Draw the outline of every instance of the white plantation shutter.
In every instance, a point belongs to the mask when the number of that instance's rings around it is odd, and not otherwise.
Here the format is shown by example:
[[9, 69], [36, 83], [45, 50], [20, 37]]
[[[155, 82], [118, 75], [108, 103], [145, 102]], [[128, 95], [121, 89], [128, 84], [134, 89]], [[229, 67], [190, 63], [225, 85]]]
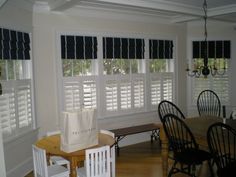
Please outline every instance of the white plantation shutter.
[[107, 82], [105, 88], [105, 92], [106, 106], [106, 110], [109, 111], [114, 111], [118, 109], [118, 102], [117, 97], [118, 99], [117, 94], [118, 94], [117, 87], [118, 87], [117, 83], [113, 82]]
[[0, 96], [0, 114], [2, 130], [3, 136], [5, 136], [13, 134], [16, 129], [16, 125], [15, 108], [14, 93], [10, 93], [12, 94], [5, 94]]
[[30, 85], [26, 85], [24, 86], [20, 86], [17, 91], [17, 104], [18, 112], [19, 128], [22, 128], [27, 127], [32, 124], [32, 115], [31, 98], [31, 92]]
[[229, 99], [230, 101], [229, 94], [229, 79], [227, 74], [226, 74], [222, 76], [216, 76], [214, 77], [208, 76], [208, 78], [202, 78], [204, 77], [197, 78], [193, 78], [192, 83], [193, 81], [193, 87], [192, 85], [193, 91], [193, 100], [192, 104], [195, 105], [196, 105], [197, 99], [201, 91], [208, 89], [213, 90], [218, 96], [221, 102], [221, 104], [229, 104]]
[[134, 89], [133, 88], [134, 95], [134, 106], [135, 108], [139, 108], [144, 107], [144, 79], [135, 79], [134, 82], [134, 87], [133, 85]]
[[31, 101], [32, 96], [31, 89], [30, 84], [31, 86], [31, 81], [29, 80], [12, 80], [10, 81], [2, 82], [3, 90], [4, 94], [0, 97], [0, 119], [2, 127], [3, 132], [3, 136], [6, 137], [12, 136], [15, 134], [27, 131], [29, 129], [31, 129], [32, 125], [33, 118], [32, 107], [32, 99]]
[[131, 107], [131, 83], [129, 82], [124, 82], [120, 84], [120, 108], [123, 109], [130, 109]]
[[151, 105], [155, 106], [159, 104], [161, 101], [162, 100], [166, 100], [173, 101], [173, 73], [154, 73], [152, 74], [151, 75], [151, 79], [150, 84], [151, 84], [150, 88], [151, 92]]
[[65, 82], [64, 85], [64, 104], [65, 104], [64, 106], [66, 111], [69, 111], [76, 110], [80, 109], [80, 95], [79, 95], [80, 93], [79, 82]]
[[84, 81], [83, 86], [83, 102], [84, 108], [95, 108], [97, 107], [96, 90], [96, 85], [95, 81]]
[[78, 110], [84, 108], [97, 108], [97, 88], [95, 78], [92, 79], [88, 77], [84, 77], [79, 79], [75, 77], [71, 78], [64, 78], [63, 86], [64, 90], [63, 89], [64, 97], [64, 101], [63, 110], [69, 111]]
[[163, 83], [162, 87], [163, 89], [163, 99], [165, 100], [172, 101], [173, 99], [173, 74], [164, 74], [163, 79]]
[[161, 78], [155, 77], [156, 78], [152, 78], [151, 81], [151, 96], [150, 94], [151, 98], [151, 104], [154, 105], [158, 105], [160, 103], [161, 99]]

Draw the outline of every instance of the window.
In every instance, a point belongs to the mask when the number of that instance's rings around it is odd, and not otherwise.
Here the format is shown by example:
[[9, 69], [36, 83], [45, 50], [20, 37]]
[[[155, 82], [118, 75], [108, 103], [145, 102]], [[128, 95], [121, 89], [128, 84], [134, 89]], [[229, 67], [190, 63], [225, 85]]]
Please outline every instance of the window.
[[[173, 92], [174, 88], [173, 83], [174, 62], [173, 61], [173, 41], [169, 40], [152, 40], [153, 45], [146, 44], [145, 48], [145, 41], [148, 42], [149, 38], [141, 38], [96, 36], [70, 35], [60, 35], [61, 45], [61, 59], [59, 71], [62, 77], [59, 82], [62, 85], [60, 97], [61, 103], [61, 111], [66, 111], [77, 110], [83, 108], [94, 108], [98, 109], [98, 117], [107, 117], [144, 112], [147, 111], [156, 110], [156, 106], [162, 99], [173, 100], [174, 96]], [[151, 46], [150, 51], [152, 52], [149, 59], [144, 59], [149, 57], [148, 46]], [[150, 62], [150, 68], [145, 67]], [[147, 50], [145, 54], [145, 49]]]
[[62, 71], [63, 79], [62, 77], [63, 89], [63, 107], [62, 109], [67, 111], [76, 110], [83, 108], [97, 108], [97, 83], [96, 78], [97, 72], [96, 68], [97, 62], [96, 63], [97, 53], [97, 38], [92, 36], [81, 36], [65, 35], [61, 35], [61, 57]]
[[[230, 100], [229, 95], [229, 81], [228, 70], [229, 66], [227, 65], [229, 64], [228, 59], [230, 59], [230, 41], [207, 41], [207, 49], [208, 61], [208, 65], [212, 68], [216, 67], [217, 68], [219, 73], [223, 73], [223, 70], [225, 67], [226, 71], [224, 75], [216, 75], [214, 76], [210, 75], [206, 78], [201, 77], [197, 78], [193, 78], [191, 79], [193, 91], [192, 94], [192, 104], [195, 105], [197, 100], [198, 96], [202, 90], [208, 89], [212, 90], [217, 93], [221, 101], [221, 104], [228, 105]], [[193, 59], [192, 64], [194, 68], [198, 68], [198, 67], [203, 65], [204, 47], [204, 41], [193, 41]]]
[[173, 84], [174, 70], [173, 49], [173, 41], [169, 40], [160, 40], [152, 39], [150, 40], [149, 41], [149, 62], [150, 78], [151, 92], [150, 90], [151, 96], [151, 105], [153, 106], [154, 110], [158, 104], [159, 104], [161, 100], [166, 100], [173, 101]]
[[0, 28], [0, 57], [1, 79], [2, 90], [3, 94], [0, 96], [0, 118], [2, 129], [4, 139], [12, 138], [20, 134], [28, 131], [33, 128], [33, 117], [32, 86], [31, 73], [32, 64], [30, 58], [30, 38], [29, 34], [8, 29]]

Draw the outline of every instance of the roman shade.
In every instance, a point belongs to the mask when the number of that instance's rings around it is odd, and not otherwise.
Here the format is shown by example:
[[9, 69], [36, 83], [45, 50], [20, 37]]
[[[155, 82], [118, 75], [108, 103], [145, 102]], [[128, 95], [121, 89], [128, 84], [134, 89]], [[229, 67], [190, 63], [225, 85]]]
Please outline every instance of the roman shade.
[[106, 59], [143, 59], [144, 57], [144, 48], [145, 44], [144, 43], [144, 39], [126, 38], [119, 38], [107, 37], [103, 37], [103, 58]]
[[29, 60], [30, 58], [30, 37], [29, 33], [22, 32], [8, 29], [2, 28], [0, 28], [0, 59], [11, 60], [9, 59], [16, 60]]
[[149, 40], [149, 58], [152, 59], [172, 59], [173, 57], [173, 41], [171, 40]]
[[[224, 58], [229, 59], [231, 55], [231, 45], [230, 41], [226, 40], [222, 41], [207, 41], [207, 57], [210, 58]], [[205, 46], [205, 41], [193, 41], [193, 46], [192, 50], [193, 58], [204, 58]]]
[[65, 35], [61, 35], [61, 58], [64, 59], [97, 59], [97, 37], [87, 36], [81, 36]]

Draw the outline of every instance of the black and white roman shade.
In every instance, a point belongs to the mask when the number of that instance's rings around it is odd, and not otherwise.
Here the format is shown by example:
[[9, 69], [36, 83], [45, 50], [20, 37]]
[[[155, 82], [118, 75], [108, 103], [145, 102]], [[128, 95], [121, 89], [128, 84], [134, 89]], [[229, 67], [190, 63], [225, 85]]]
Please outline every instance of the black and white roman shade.
[[61, 58], [64, 59], [97, 59], [97, 39], [96, 37], [88, 36], [81, 36], [65, 35], [61, 35]]
[[106, 59], [144, 59], [144, 48], [145, 44], [144, 43], [144, 39], [128, 38], [119, 38], [107, 37], [103, 37], [103, 58]]
[[29, 33], [22, 32], [13, 30], [6, 29], [4, 28], [0, 28], [0, 59], [11, 60], [9, 59], [16, 60], [29, 60], [30, 58], [30, 37]]
[[173, 57], [173, 41], [171, 40], [149, 40], [149, 58], [152, 59], [172, 59]]
[[[229, 59], [231, 55], [231, 45], [230, 41], [226, 40], [227, 41], [207, 41], [207, 57], [210, 58], [224, 58]], [[193, 41], [193, 46], [192, 50], [193, 58], [204, 58], [205, 52], [205, 41]]]

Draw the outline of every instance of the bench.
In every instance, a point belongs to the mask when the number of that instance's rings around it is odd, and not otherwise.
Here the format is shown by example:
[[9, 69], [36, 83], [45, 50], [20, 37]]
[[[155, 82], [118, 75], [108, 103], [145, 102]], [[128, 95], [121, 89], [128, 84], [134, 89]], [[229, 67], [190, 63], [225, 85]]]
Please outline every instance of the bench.
[[119, 147], [119, 143], [122, 139], [128, 135], [130, 135], [140, 133], [151, 131], [151, 141], [152, 143], [154, 138], [155, 140], [159, 139], [159, 135], [160, 127], [162, 126], [161, 123], [151, 123], [149, 124], [140, 125], [136, 126], [132, 126], [123, 128], [120, 128], [111, 130], [109, 130], [115, 134], [115, 144], [117, 155], [119, 155], [120, 148]]

